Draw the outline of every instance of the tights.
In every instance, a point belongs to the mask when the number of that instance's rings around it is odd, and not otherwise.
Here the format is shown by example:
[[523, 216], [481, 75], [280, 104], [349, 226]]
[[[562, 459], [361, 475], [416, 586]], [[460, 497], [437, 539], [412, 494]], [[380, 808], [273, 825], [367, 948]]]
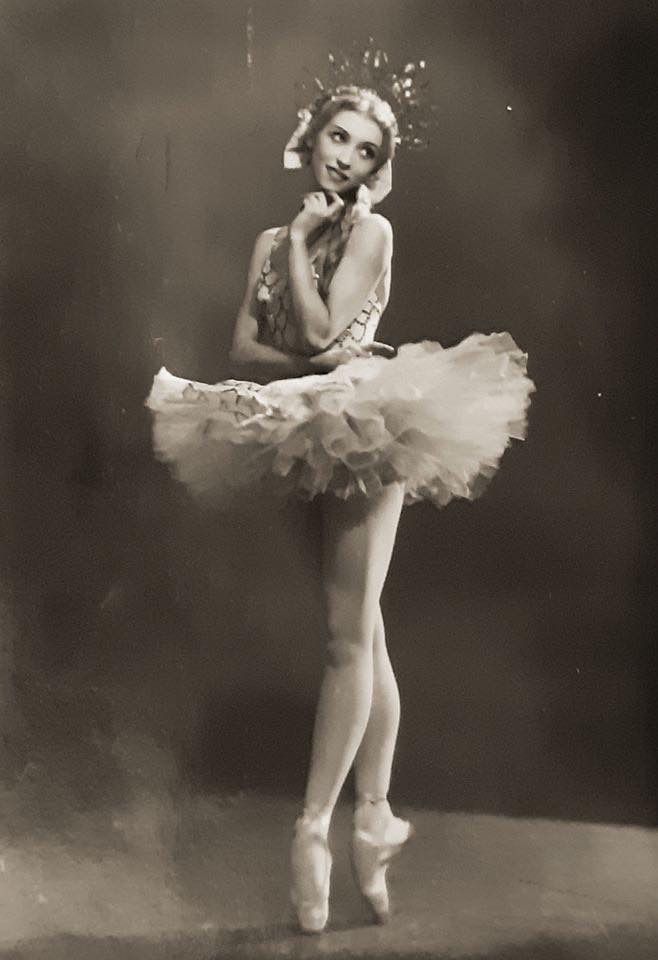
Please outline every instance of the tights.
[[329, 635], [326, 664], [317, 708], [310, 768], [305, 799], [305, 813], [326, 836], [335, 804], [350, 768], [354, 765], [357, 801], [369, 801], [373, 811], [390, 810], [386, 801], [400, 716], [399, 692], [386, 647], [380, 599], [391, 556], [404, 493], [403, 484], [391, 484], [376, 499], [354, 498], [342, 502], [331, 496], [324, 498], [322, 517], [322, 569]]

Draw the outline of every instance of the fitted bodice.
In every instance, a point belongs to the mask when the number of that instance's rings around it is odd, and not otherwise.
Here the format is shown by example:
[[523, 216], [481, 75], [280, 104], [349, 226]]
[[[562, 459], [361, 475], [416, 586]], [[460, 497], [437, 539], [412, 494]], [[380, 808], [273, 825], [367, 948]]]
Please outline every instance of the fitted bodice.
[[[288, 353], [304, 353], [302, 340], [296, 324], [288, 278], [288, 226], [283, 226], [276, 231], [270, 250], [261, 270], [256, 289], [256, 297], [260, 305], [259, 320], [259, 340]], [[309, 249], [309, 257], [315, 283], [321, 298], [326, 302], [332, 278], [341, 260], [349, 234], [349, 228], [341, 219], [332, 223]], [[368, 298], [358, 314], [335, 339], [332, 344], [367, 343], [372, 342], [383, 311], [383, 304], [374, 291]]]

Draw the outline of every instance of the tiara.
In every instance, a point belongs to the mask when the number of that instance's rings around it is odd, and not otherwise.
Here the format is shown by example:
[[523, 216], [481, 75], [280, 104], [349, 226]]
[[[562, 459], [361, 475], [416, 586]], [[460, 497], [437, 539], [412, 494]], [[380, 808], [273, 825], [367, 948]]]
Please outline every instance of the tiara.
[[355, 42], [349, 52], [328, 53], [328, 66], [324, 76], [320, 76], [304, 67], [305, 77], [295, 83], [297, 107], [307, 110], [313, 115], [339, 88], [354, 86], [374, 93], [389, 106], [393, 113], [397, 126], [396, 143], [410, 149], [423, 149], [429, 145], [428, 131], [432, 125], [437, 106], [427, 102], [427, 89], [429, 85], [425, 72], [427, 63], [424, 59], [406, 63], [398, 73], [390, 68], [388, 54], [380, 47], [375, 46], [374, 38], [369, 36], [366, 48], [360, 50]]

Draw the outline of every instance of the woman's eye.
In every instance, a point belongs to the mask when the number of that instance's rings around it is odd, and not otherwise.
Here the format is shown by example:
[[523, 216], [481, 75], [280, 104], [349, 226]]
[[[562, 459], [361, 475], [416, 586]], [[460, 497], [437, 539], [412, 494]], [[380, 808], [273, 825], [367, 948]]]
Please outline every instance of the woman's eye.
[[331, 134], [332, 138], [336, 138], [336, 137], [341, 140], [344, 139], [344, 134], [340, 131], [336, 130]]

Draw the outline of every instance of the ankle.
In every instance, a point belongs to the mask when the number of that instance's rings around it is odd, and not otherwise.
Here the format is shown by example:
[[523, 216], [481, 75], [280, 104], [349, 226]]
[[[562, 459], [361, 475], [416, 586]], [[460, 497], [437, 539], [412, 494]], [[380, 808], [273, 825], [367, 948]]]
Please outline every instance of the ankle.
[[307, 831], [320, 836], [325, 840], [327, 839], [332, 815], [332, 811], [321, 808], [316, 805], [307, 805], [304, 809], [301, 815], [296, 822], [297, 826], [303, 831]]
[[355, 800], [355, 806], [358, 807], [366, 804], [371, 806], [375, 806], [387, 802], [388, 796], [387, 794], [378, 794], [366, 792], [357, 792]]
[[354, 810], [354, 822], [357, 829], [372, 830], [383, 826], [392, 818], [392, 812], [386, 795], [360, 794], [356, 798]]

